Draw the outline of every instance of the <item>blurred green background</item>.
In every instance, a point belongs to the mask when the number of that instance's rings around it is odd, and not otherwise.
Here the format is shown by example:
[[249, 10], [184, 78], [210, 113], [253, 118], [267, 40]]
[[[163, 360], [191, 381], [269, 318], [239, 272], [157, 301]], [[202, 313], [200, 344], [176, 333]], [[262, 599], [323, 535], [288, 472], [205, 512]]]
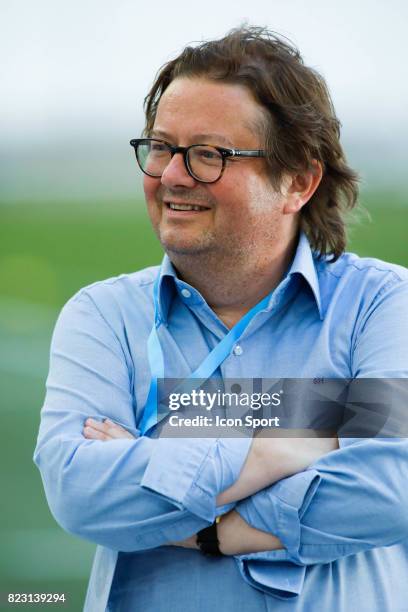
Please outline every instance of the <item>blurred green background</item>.
[[0, 383], [2, 442], [0, 446], [1, 498], [0, 592], [65, 592], [69, 601], [64, 610], [81, 611], [95, 547], [63, 532], [50, 515], [44, 496], [40, 476], [32, 461], [44, 395], [50, 338], [60, 308], [80, 287], [98, 280], [160, 262], [162, 254], [150, 228], [142, 200], [141, 178], [128, 140], [140, 135], [144, 122], [142, 105], [157, 70], [190, 42], [218, 37], [244, 22], [268, 26], [292, 40], [300, 49], [307, 63], [327, 78], [335, 108], [342, 122], [342, 140], [350, 165], [361, 173], [363, 184], [372, 190], [363, 192], [361, 200], [371, 216], [361, 214], [350, 235], [349, 250], [407, 265], [408, 193], [406, 186], [408, 122], [407, 116], [408, 79], [401, 78], [401, 63], [395, 60], [407, 56], [406, 28], [408, 4], [402, 0], [387, 2], [342, 0], [341, 4], [315, 0], [312, 11], [302, 0], [272, 2], [265, 0], [229, 3], [210, 0], [197, 12], [197, 3], [157, 1], [143, 4], [143, 20], [140, 3], [86, 0], [57, 3], [53, 0], [2, 3], [1, 69], [0, 158]]
[[[0, 256], [0, 371], [2, 434], [0, 469], [2, 486], [1, 558], [0, 571], [2, 592], [65, 592], [68, 599], [66, 610], [81, 611], [95, 547], [63, 532], [53, 519], [47, 507], [39, 474], [32, 461], [38, 428], [48, 364], [49, 342], [58, 311], [67, 299], [81, 287], [91, 282], [160, 262], [162, 252], [153, 234], [142, 201], [113, 202], [37, 203], [1, 203]], [[368, 213], [362, 213], [352, 227], [349, 248], [361, 255], [373, 256], [408, 266], [406, 239], [408, 232], [408, 213], [406, 193], [368, 192], [362, 194], [361, 201]]]

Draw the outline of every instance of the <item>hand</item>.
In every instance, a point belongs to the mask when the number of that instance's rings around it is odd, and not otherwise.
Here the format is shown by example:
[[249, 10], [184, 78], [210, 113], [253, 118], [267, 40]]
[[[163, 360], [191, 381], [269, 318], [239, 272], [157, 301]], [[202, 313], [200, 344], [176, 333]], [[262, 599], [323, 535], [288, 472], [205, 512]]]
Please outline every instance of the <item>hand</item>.
[[123, 438], [135, 439], [135, 436], [121, 426], [108, 419], [106, 419], [102, 422], [96, 420], [92, 418], [88, 418], [85, 422], [85, 426], [83, 432], [84, 437], [88, 439], [106, 441]]
[[279, 539], [275, 535], [256, 529], [251, 526], [234, 510], [223, 516], [217, 526], [217, 531], [220, 551], [225, 555], [236, 555], [283, 549], [284, 547]]

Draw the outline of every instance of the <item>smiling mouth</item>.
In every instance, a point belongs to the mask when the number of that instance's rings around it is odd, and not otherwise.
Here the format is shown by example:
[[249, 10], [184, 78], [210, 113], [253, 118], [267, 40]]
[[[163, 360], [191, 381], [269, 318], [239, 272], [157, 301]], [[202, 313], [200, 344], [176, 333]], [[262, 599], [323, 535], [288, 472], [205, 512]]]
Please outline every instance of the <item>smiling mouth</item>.
[[176, 211], [183, 211], [188, 212], [193, 211], [198, 212], [202, 212], [210, 209], [209, 207], [193, 204], [181, 203], [165, 202], [166, 207], [171, 210]]

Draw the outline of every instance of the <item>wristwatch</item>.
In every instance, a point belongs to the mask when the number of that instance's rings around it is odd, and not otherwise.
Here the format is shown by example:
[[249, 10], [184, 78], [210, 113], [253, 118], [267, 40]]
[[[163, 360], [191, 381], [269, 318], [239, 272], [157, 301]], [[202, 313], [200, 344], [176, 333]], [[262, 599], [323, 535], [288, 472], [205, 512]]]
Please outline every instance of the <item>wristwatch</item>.
[[196, 540], [201, 552], [205, 555], [214, 556], [223, 556], [219, 548], [219, 543], [217, 531], [217, 524], [220, 522], [221, 516], [217, 516], [215, 520], [212, 525], [201, 530], [197, 534], [197, 540]]

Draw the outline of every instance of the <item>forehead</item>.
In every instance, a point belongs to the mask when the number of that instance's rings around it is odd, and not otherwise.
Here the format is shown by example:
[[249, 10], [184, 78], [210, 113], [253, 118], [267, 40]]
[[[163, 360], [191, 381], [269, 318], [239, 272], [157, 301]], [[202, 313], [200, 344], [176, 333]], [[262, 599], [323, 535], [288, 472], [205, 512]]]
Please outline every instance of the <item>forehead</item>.
[[218, 136], [226, 142], [230, 142], [230, 146], [241, 146], [237, 140], [245, 140], [245, 146], [255, 146], [259, 140], [259, 125], [264, 117], [264, 112], [261, 106], [257, 103], [248, 89], [242, 85], [218, 82], [202, 78], [182, 78], [172, 81], [160, 99], [153, 130], [181, 138], [190, 139], [197, 135], [209, 134], [214, 137]]

